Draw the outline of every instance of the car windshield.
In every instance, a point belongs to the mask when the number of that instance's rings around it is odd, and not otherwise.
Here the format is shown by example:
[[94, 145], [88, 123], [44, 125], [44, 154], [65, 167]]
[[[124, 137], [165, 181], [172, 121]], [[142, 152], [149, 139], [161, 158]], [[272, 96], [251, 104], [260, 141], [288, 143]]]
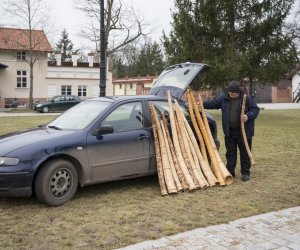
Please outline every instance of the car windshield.
[[65, 129], [78, 130], [82, 129], [86, 127], [94, 121], [110, 104], [111, 106], [111, 102], [101, 101], [95, 101], [89, 100], [91, 101], [85, 101], [80, 103], [67, 111], [55, 119], [55, 120], [48, 124], [48, 127], [58, 129]]

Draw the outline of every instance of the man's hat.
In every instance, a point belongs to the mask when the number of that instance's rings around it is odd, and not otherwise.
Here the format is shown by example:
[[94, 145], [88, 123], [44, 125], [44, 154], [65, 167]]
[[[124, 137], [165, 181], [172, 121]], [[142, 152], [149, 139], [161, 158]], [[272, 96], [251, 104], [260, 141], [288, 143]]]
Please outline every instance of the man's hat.
[[236, 93], [240, 93], [240, 82], [236, 81], [231, 81], [228, 86], [228, 92]]

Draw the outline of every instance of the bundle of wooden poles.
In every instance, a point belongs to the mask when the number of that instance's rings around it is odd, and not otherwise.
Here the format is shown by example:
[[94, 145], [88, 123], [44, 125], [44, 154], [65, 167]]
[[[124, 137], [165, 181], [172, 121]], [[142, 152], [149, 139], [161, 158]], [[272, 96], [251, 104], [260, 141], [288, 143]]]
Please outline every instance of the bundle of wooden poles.
[[177, 101], [173, 103], [171, 99], [170, 93], [168, 93], [169, 116], [170, 124], [170, 129], [169, 131], [167, 119], [163, 113], [159, 114], [153, 103], [150, 104], [150, 108], [152, 121], [158, 176], [162, 195], [198, 189], [218, 185], [222, 186], [231, 184], [233, 179], [221, 159], [212, 136], [204, 109], [202, 100], [200, 95], [198, 96], [200, 106], [199, 108], [192, 92], [188, 90], [187, 94], [189, 106], [189, 111], [195, 133], [195, 135]]

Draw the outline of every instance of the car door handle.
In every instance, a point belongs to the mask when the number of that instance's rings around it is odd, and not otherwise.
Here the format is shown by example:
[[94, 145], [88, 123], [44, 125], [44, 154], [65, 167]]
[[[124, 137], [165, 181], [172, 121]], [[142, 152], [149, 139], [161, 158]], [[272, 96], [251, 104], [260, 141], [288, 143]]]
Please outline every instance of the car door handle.
[[148, 139], [148, 136], [146, 135], [140, 135], [139, 137], [138, 135], [138, 140], [141, 140]]

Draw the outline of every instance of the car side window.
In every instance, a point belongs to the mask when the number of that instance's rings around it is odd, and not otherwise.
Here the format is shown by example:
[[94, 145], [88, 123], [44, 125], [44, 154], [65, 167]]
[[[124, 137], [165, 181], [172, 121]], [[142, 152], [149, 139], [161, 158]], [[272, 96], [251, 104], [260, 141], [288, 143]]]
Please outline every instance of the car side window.
[[[168, 102], [166, 101], [153, 101], [153, 103], [155, 107], [157, 112], [160, 113], [165, 113], [163, 114], [167, 117], [165, 118], [169, 118], [169, 109]], [[187, 108], [181, 103], [179, 103], [179, 105], [182, 111], [187, 119], [190, 120], [190, 116]]]
[[109, 125], [113, 126], [114, 130], [114, 133], [124, 132], [126, 131], [130, 131], [143, 128], [144, 124], [143, 114], [142, 103], [140, 102], [130, 102], [132, 103], [127, 103], [122, 105], [118, 107], [109, 114], [102, 122], [103, 125]]

